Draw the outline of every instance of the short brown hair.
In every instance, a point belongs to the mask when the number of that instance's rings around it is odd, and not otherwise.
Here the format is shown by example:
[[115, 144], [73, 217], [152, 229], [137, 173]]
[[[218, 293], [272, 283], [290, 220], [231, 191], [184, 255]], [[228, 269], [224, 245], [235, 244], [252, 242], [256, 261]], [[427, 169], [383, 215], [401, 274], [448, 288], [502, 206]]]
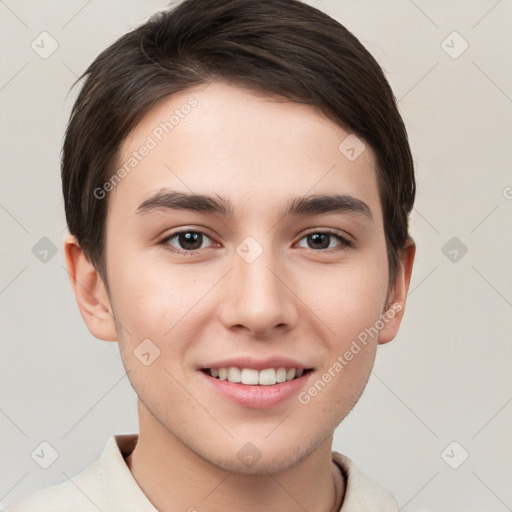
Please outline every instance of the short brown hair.
[[409, 239], [408, 218], [413, 206], [416, 189], [414, 167], [406, 130], [391, 89], [380, 66], [352, 33], [328, 15], [297, 0], [183, 0], [175, 8], [157, 14], [144, 24], [121, 37], [99, 55], [80, 78], [86, 80], [73, 107], [64, 142], [62, 160], [62, 182], [67, 226], [108, 286], [104, 256], [107, 201], [95, 198], [94, 190], [103, 185], [114, 172], [121, 144], [143, 116], [159, 99], [198, 84], [222, 80], [271, 96], [276, 95], [315, 107], [340, 126], [364, 140], [374, 151], [377, 161], [377, 179], [383, 212], [390, 285], [394, 282], [399, 262], [398, 253]]

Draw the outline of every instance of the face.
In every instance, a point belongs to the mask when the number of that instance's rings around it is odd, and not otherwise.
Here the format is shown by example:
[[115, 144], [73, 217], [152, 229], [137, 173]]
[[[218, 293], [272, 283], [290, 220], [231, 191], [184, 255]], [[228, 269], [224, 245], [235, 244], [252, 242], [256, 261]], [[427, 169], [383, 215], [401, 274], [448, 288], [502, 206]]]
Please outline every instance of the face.
[[[387, 298], [388, 276], [382, 211], [378, 195], [374, 155], [368, 145], [361, 154], [339, 145], [349, 134], [309, 106], [264, 97], [219, 81], [165, 98], [146, 115], [126, 140], [119, 158], [119, 181], [108, 188], [106, 260], [111, 305], [123, 362], [147, 419], [188, 449], [225, 470], [244, 472], [276, 471], [292, 466], [325, 442], [358, 399], [368, 379], [373, 363]], [[260, 457], [258, 465], [247, 462]]]

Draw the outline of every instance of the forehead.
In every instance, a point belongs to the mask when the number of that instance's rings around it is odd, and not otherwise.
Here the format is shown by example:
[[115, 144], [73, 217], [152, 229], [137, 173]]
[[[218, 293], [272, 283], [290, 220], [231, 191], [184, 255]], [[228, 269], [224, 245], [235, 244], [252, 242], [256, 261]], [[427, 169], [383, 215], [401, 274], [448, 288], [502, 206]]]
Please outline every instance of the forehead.
[[238, 212], [253, 207], [282, 208], [283, 200], [312, 194], [343, 193], [361, 199], [371, 206], [374, 217], [378, 217], [380, 208], [377, 187], [374, 156], [371, 148], [309, 106], [277, 98], [266, 97], [220, 81], [185, 90], [160, 100], [142, 119], [125, 140], [120, 151], [115, 171], [124, 176], [117, 183], [109, 197], [109, 210], [126, 215], [133, 215], [142, 201], [164, 188], [190, 193], [213, 194], [228, 198]]

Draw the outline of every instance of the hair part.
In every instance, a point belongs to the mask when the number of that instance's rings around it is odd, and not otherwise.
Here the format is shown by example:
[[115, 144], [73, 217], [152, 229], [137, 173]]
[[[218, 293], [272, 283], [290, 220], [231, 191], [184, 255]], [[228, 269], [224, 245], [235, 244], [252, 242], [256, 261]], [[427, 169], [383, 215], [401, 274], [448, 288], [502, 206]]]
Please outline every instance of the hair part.
[[100, 274], [108, 290], [105, 252], [108, 199], [97, 199], [93, 191], [103, 185], [115, 173], [122, 144], [144, 115], [162, 98], [200, 84], [218, 80], [249, 89], [264, 96], [276, 96], [315, 107], [336, 124], [365, 141], [373, 149], [377, 163], [377, 181], [384, 222], [390, 290], [396, 278], [399, 264], [399, 252], [409, 242], [408, 219], [414, 203], [416, 188], [413, 162], [406, 130], [391, 89], [380, 66], [354, 35], [338, 22], [319, 10], [297, 0], [184, 0], [172, 9], [156, 14], [144, 24], [121, 37], [99, 55], [79, 79], [84, 83], [72, 110], [64, 141], [61, 172], [66, 218], [69, 230], [77, 239], [87, 257]]

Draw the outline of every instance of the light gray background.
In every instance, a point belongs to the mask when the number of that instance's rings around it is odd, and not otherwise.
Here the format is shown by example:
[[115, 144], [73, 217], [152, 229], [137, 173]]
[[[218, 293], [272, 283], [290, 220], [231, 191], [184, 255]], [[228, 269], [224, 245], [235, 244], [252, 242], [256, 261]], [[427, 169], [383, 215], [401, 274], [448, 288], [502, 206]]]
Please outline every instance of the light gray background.
[[[400, 103], [415, 159], [419, 189], [410, 227], [418, 248], [404, 322], [396, 340], [379, 349], [375, 370], [359, 404], [336, 432], [334, 449], [352, 457], [363, 470], [393, 491], [403, 511], [512, 511], [512, 443], [509, 431], [512, 420], [512, 314], [512, 221], [511, 123], [512, 105], [512, 3], [506, 0], [450, 1], [391, 0], [379, 1], [310, 0], [311, 4], [329, 13], [354, 33], [382, 65]], [[66, 95], [74, 80], [103, 48], [168, 3], [160, 0], [69, 1], [0, 0], [0, 43], [2, 62], [0, 73], [1, 143], [0, 224], [1, 228], [0, 309], [2, 331], [0, 367], [0, 506], [6, 507], [31, 491], [70, 478], [98, 458], [110, 434], [137, 432], [136, 398], [121, 364], [117, 345], [92, 338], [83, 323], [69, 285], [61, 244], [66, 233], [59, 170], [60, 146], [75, 92]], [[46, 470], [39, 468], [30, 455], [45, 440], [58, 450], [59, 458]], [[46, 30], [60, 45], [48, 59], [41, 58], [30, 46]], [[42, 263], [31, 250], [42, 237], [48, 237], [59, 251]], [[442, 249], [453, 236], [467, 247], [467, 254], [444, 254]], [[445, 52], [458, 53], [465, 43], [451, 32], [457, 31], [470, 47], [456, 59]], [[466, 451], [470, 457], [457, 469], [451, 468], [459, 463]]]

